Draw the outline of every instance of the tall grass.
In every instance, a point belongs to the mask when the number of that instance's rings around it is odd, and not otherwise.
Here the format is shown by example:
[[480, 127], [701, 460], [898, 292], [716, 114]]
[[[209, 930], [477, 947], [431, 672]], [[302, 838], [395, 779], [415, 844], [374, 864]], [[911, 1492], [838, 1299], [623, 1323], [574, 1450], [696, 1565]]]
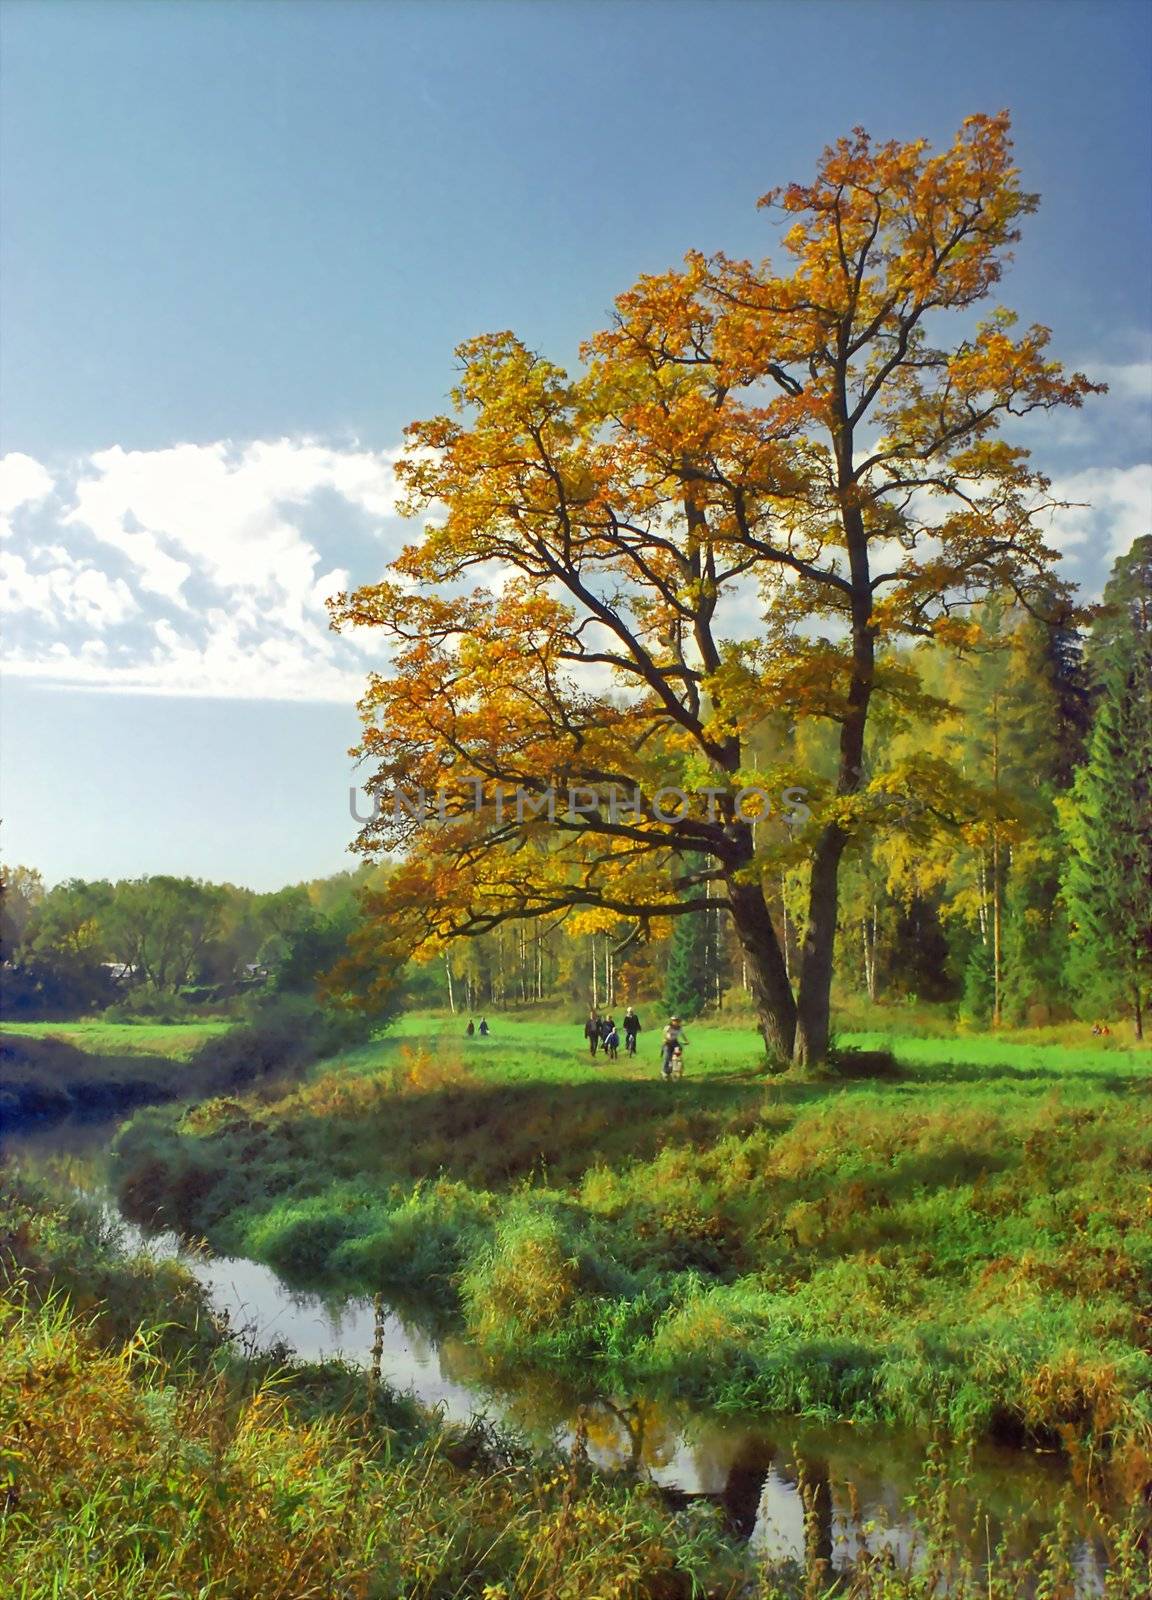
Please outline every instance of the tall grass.
[[[726, 1540], [715, 1512], [699, 1504], [673, 1512], [652, 1486], [628, 1477], [607, 1481], [592, 1470], [581, 1432], [569, 1457], [535, 1459], [482, 1425], [450, 1430], [379, 1381], [339, 1366], [286, 1366], [240, 1356], [209, 1317], [195, 1282], [177, 1265], [124, 1256], [102, 1218], [0, 1177], [0, 1563], [4, 1595], [19, 1600], [336, 1600], [572, 1600], [591, 1595], [613, 1600], [805, 1600], [834, 1592], [851, 1600], [988, 1600], [1056, 1600], [1077, 1593], [1081, 1533], [1070, 1517], [1059, 1516], [1038, 1548], [1022, 1555], [1007, 1534], [985, 1563], [958, 1556], [949, 1526], [951, 1485], [934, 1459], [917, 1495], [917, 1545], [899, 1558], [857, 1518], [854, 1566], [833, 1574], [826, 1484], [809, 1486], [804, 1560], [771, 1564]], [[1096, 1526], [1109, 1565], [1106, 1594], [1114, 1600], [1145, 1600], [1150, 1580], [1145, 1521], [1135, 1513]], [[525, 1314], [548, 1324], [573, 1303], [559, 1235], [523, 1281], [507, 1286]]]

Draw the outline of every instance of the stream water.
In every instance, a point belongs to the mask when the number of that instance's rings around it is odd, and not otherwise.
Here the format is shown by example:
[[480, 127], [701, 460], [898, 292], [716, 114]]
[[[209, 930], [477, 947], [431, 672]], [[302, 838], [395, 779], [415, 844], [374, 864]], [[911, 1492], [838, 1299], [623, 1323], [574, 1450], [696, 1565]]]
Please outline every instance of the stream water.
[[[451, 1336], [435, 1337], [417, 1315], [384, 1309], [382, 1377], [455, 1421], [483, 1414], [536, 1444], [572, 1442], [578, 1427], [586, 1433], [589, 1455], [602, 1469], [629, 1467], [642, 1471], [674, 1498], [706, 1498], [719, 1504], [731, 1529], [772, 1559], [826, 1557], [839, 1569], [857, 1554], [861, 1519], [877, 1525], [868, 1546], [885, 1545], [899, 1560], [913, 1559], [920, 1535], [908, 1503], [925, 1462], [926, 1442], [917, 1436], [848, 1426], [817, 1427], [802, 1419], [732, 1417], [643, 1395], [602, 1394], [591, 1402], [527, 1371], [497, 1392], [466, 1342]], [[127, 1242], [154, 1254], [177, 1255], [203, 1284], [216, 1310], [226, 1315], [235, 1336], [258, 1348], [282, 1343], [304, 1361], [336, 1357], [367, 1366], [377, 1332], [378, 1309], [366, 1298], [331, 1299], [290, 1290], [272, 1270], [254, 1261], [190, 1253], [175, 1235], [147, 1235], [121, 1219]], [[966, 1463], [967, 1486], [954, 1496], [950, 1516], [959, 1541], [977, 1562], [1004, 1537], [1015, 1554], [1028, 1554], [1052, 1528], [1059, 1492], [1068, 1484], [1067, 1468], [1058, 1456], [985, 1445]], [[118, 1217], [107, 1174], [107, 1151], [117, 1123], [66, 1121], [2, 1134], [0, 1155], [24, 1171], [79, 1192]], [[1104, 1571], [1103, 1549], [1085, 1522], [1077, 1562], [1085, 1595], [1101, 1591]], [[806, 1513], [801, 1483], [806, 1485], [810, 1510]]]

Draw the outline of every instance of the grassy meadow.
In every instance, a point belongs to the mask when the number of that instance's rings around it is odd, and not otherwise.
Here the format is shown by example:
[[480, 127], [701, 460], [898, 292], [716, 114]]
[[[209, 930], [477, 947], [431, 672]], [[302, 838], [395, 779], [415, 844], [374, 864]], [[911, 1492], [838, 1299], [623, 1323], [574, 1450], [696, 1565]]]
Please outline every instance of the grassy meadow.
[[[578, 1387], [660, 1390], [721, 1408], [875, 1422], [1066, 1449], [1096, 1463], [1108, 1461], [1130, 1491], [1152, 1477], [1152, 1367], [1148, 1324], [1152, 1258], [1152, 1086], [1148, 1055], [1112, 1038], [1055, 1044], [995, 1039], [882, 1036], [895, 1058], [860, 1056], [886, 1074], [806, 1081], [764, 1075], [755, 1038], [746, 1028], [690, 1027], [684, 1080], [659, 1079], [655, 1030], [643, 1035], [637, 1061], [589, 1059], [576, 1022], [496, 1017], [490, 1039], [464, 1039], [461, 1019], [406, 1016], [388, 1036], [317, 1067], [297, 1086], [139, 1114], [118, 1140], [119, 1192], [129, 1213], [182, 1228], [227, 1252], [255, 1256], [299, 1284], [418, 1296], [437, 1305], [495, 1372], [526, 1366], [554, 1372]], [[876, 1033], [842, 1036], [841, 1047], [878, 1047]]]

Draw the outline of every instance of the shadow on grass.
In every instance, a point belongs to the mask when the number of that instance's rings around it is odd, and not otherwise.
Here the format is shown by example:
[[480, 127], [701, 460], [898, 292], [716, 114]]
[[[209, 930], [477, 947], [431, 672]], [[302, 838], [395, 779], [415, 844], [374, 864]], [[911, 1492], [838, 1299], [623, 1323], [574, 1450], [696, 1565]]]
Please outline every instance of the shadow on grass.
[[903, 1063], [901, 1075], [897, 1082], [912, 1087], [923, 1087], [929, 1084], [975, 1084], [1014, 1083], [1053, 1087], [1075, 1083], [1078, 1087], [1093, 1086], [1110, 1093], [1121, 1093], [1142, 1086], [1144, 1081], [1136, 1070], [1127, 1073], [1103, 1072], [1097, 1068], [1056, 1065], [1015, 1066], [1007, 1063], [991, 1064], [966, 1063], [962, 1061], [936, 1062]]
[[7, 1035], [0, 1039], [0, 1131], [38, 1121], [52, 1120], [75, 1114], [113, 1113], [175, 1098], [184, 1089], [181, 1065], [167, 1057], [132, 1054], [117, 1056], [94, 1056], [58, 1038], [38, 1038]]

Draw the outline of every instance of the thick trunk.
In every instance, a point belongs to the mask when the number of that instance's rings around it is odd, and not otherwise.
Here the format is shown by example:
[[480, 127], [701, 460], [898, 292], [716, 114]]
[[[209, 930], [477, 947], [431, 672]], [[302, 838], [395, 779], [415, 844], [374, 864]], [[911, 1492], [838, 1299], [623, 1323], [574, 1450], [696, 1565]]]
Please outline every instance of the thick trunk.
[[[822, 1065], [827, 1059], [830, 1034], [830, 1001], [838, 907], [838, 874], [849, 834], [834, 821], [824, 828], [815, 847], [810, 877], [808, 918], [802, 954], [794, 1060], [801, 1067]], [[858, 794], [863, 778], [864, 742], [874, 663], [874, 641], [866, 609], [854, 617], [853, 659], [846, 714], [841, 726], [837, 795], [842, 797]]]
[[770, 1055], [785, 1062], [791, 1059], [795, 1040], [796, 1004], [788, 978], [780, 945], [763, 893], [758, 884], [730, 883], [728, 889], [734, 924], [745, 961], [748, 983], [757, 1008], [760, 1030]]
[[827, 1060], [830, 1038], [830, 1001], [838, 901], [838, 872], [847, 837], [839, 827], [832, 825], [825, 829], [816, 847], [811, 870], [808, 923], [804, 941], [794, 1054], [795, 1064], [804, 1067], [818, 1066]]
[[[851, 327], [843, 323], [839, 331], [837, 386], [832, 427], [837, 465], [840, 512], [848, 561], [848, 606], [851, 622], [851, 663], [840, 733], [836, 795], [843, 798], [857, 794], [862, 784], [865, 735], [875, 667], [875, 630], [872, 617], [872, 591], [868, 555], [868, 540], [855, 476], [852, 423], [846, 388]], [[838, 904], [838, 873], [848, 835], [837, 822], [826, 825], [816, 844], [811, 871], [808, 920], [802, 952], [794, 1056], [797, 1066], [816, 1067], [827, 1060], [830, 1030], [830, 1000]]]

